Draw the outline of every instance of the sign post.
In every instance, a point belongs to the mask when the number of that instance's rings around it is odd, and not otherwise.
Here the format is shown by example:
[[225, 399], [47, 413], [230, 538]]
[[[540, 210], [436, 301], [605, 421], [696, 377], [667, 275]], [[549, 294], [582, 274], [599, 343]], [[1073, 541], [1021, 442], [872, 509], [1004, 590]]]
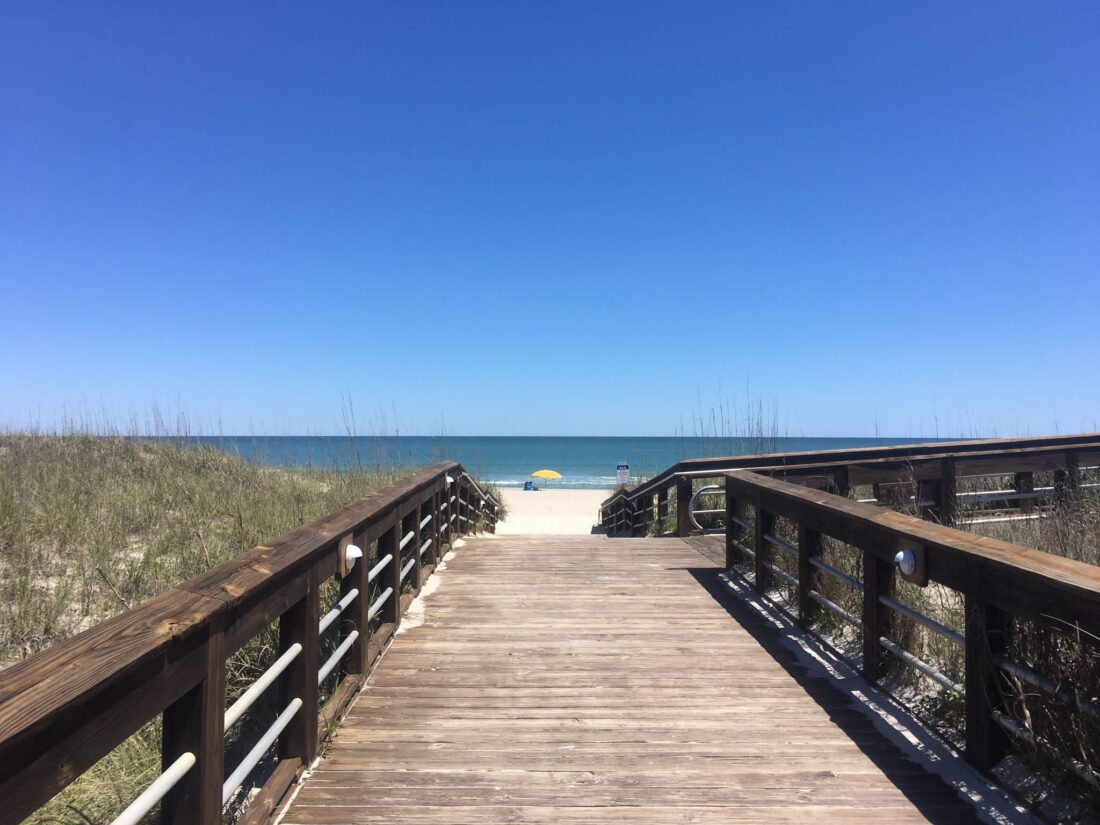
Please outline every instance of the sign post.
[[620, 486], [624, 486], [628, 484], [630, 480], [630, 472], [629, 465], [626, 460], [621, 460], [617, 466], [617, 484]]

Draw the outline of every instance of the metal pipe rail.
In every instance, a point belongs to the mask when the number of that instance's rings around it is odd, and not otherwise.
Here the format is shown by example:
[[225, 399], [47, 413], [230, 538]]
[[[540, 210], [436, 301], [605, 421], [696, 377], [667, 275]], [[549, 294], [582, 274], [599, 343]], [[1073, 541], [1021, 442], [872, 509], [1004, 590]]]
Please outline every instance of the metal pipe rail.
[[189, 751], [181, 755], [158, 776], [118, 817], [113, 820], [112, 825], [138, 825], [196, 763], [196, 756]]
[[997, 666], [1006, 673], [1015, 677], [1026, 683], [1043, 691], [1048, 695], [1061, 703], [1070, 707], [1077, 711], [1088, 715], [1095, 719], [1100, 720], [1100, 704], [1094, 701], [1084, 699], [1076, 694], [1059, 687], [1054, 681], [1037, 673], [1031, 669], [1010, 660], [999, 658], [996, 661]]
[[[411, 475], [363, 499], [219, 565], [138, 606], [0, 672], [0, 825], [20, 822], [153, 718], [163, 719], [162, 773], [117, 816], [118, 825], [136, 824], [159, 804], [162, 821], [190, 825], [220, 824], [223, 805], [245, 787], [258, 761], [278, 742], [278, 763], [251, 798], [245, 821], [259, 820], [248, 811], [273, 811], [287, 790], [313, 761], [324, 737], [359, 689], [401, 621], [402, 612], [421, 586], [425, 571], [434, 568], [443, 542], [474, 529], [494, 530], [499, 506], [456, 462], [445, 462]], [[279, 648], [272, 664], [226, 708], [226, 660], [275, 622], [279, 629]], [[224, 766], [225, 736], [275, 684], [289, 703], [228, 776]], [[341, 591], [334, 606], [321, 608], [321, 586], [332, 579]], [[321, 634], [331, 634], [339, 627], [334, 649], [322, 663]], [[333, 685], [323, 705], [320, 682]], [[367, 593], [380, 592], [368, 606]]]
[[901, 647], [885, 637], [881, 637], [877, 640], [881, 646], [902, 662], [917, 670], [942, 687], [949, 690], [962, 690], [962, 686], [956, 683], [934, 667]]
[[1054, 760], [1060, 762], [1080, 779], [1100, 791], [1100, 776], [1078, 760], [1036, 735], [1005, 713], [997, 710], [993, 715], [994, 721], [1008, 733], [1031, 747], [1041, 751]]
[[302, 644], [294, 643], [264, 671], [261, 675], [230, 707], [224, 715], [223, 728], [226, 732], [236, 724], [267, 688], [271, 686], [290, 664], [302, 652]]
[[837, 605], [819, 592], [811, 590], [807, 592], [811, 600], [823, 607], [831, 613], [841, 619], [856, 627], [861, 627], [862, 623], [860, 619]]
[[863, 582], [831, 565], [816, 556], [810, 556], [808, 560], [811, 566], [847, 584], [862, 593], [864, 588]]
[[953, 642], [961, 647], [965, 647], [965, 639], [963, 635], [886, 595], [880, 595], [878, 600], [881, 604], [906, 617], [941, 636]]
[[[822, 609], [862, 631], [864, 677], [874, 682], [887, 673], [891, 659], [914, 669], [943, 687], [964, 692], [966, 758], [981, 769], [989, 769], [1003, 754], [1004, 740], [989, 735], [997, 713], [1009, 718], [1013, 700], [994, 688], [1003, 672], [1039, 689], [1072, 711], [1100, 720], [1100, 705], [1080, 693], [1004, 656], [1007, 633], [1013, 621], [1035, 622], [1071, 633], [1083, 649], [1100, 644], [1100, 567], [942, 526], [900, 513], [745, 470], [737, 470], [726, 476], [727, 511], [732, 514], [751, 504], [758, 523], [751, 526], [756, 548], [748, 548], [727, 532], [726, 563], [732, 571], [745, 555], [752, 555], [757, 574], [753, 586], [766, 597], [771, 581], [780, 578], [798, 589], [798, 623], [810, 628], [815, 618], [810, 606]], [[904, 616], [963, 649], [966, 683], [961, 685], [890, 638], [895, 616]], [[966, 627], [960, 632], [896, 599], [893, 584], [899, 575], [918, 587], [933, 584], [960, 592], [965, 598]], [[823, 572], [862, 592], [862, 616], [855, 616], [829, 600], [816, 587], [815, 576]], [[863, 582], [820, 559], [825, 536], [840, 540], [862, 555]], [[792, 576], [770, 562], [767, 550], [776, 546], [798, 559], [798, 576]], [[778, 538], [773, 531], [776, 519], [785, 519], [799, 528], [798, 547]]]
[[339, 600], [321, 620], [319, 624], [319, 632], [323, 634], [325, 631], [335, 620], [354, 600], [359, 594], [358, 588], [352, 588], [344, 597]]

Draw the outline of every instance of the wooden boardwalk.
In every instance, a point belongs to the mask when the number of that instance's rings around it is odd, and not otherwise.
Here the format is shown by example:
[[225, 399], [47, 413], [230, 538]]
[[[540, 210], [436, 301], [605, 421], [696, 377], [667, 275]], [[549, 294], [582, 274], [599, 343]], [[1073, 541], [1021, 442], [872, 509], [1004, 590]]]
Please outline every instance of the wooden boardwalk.
[[471, 539], [447, 562], [438, 591], [426, 597], [424, 624], [404, 628], [381, 661], [326, 754], [282, 818], [287, 825], [319, 823], [504, 823], [613, 822], [641, 823], [784, 822], [972, 822], [976, 814], [949, 787], [911, 761], [878, 734], [869, 719], [828, 682], [799, 665], [762, 620], [724, 592], [707, 549], [680, 539], [610, 539], [600, 536], [502, 536]]

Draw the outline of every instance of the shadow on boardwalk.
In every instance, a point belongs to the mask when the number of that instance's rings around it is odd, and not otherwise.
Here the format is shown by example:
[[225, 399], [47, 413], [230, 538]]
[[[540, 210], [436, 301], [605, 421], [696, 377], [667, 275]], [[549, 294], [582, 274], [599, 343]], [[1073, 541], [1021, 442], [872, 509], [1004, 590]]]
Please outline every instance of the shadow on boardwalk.
[[[787, 619], [769, 607], [767, 615], [745, 598], [758, 596], [741, 583], [731, 580], [719, 567], [699, 567], [686, 569], [711, 596], [805, 692], [921, 813], [932, 823], [967, 823], [989, 821], [1009, 816], [1015, 821], [1031, 821], [1003, 798], [997, 798], [999, 816], [984, 817], [979, 814], [980, 807], [972, 807], [961, 800], [957, 789], [929, 769], [929, 758], [898, 733], [890, 741], [881, 718], [877, 724], [874, 710], [853, 695], [853, 690], [878, 693], [853, 672], [846, 675], [828, 676], [823, 664], [809, 661], [809, 654], [800, 655], [790, 633], [805, 635]], [[960, 762], [952, 770], [954, 782], [969, 787], [982, 781]], [[921, 726], [892, 702], [890, 712], [912, 731]], [[713, 548], [700, 546], [695, 542], [689, 542], [707, 558], [717, 562]], [[788, 624], [787, 631], [776, 627], [776, 620]], [[932, 735], [922, 730], [925, 748]], [[948, 754], [946, 747], [940, 745], [944, 756]], [[860, 684], [847, 687], [855, 679]]]

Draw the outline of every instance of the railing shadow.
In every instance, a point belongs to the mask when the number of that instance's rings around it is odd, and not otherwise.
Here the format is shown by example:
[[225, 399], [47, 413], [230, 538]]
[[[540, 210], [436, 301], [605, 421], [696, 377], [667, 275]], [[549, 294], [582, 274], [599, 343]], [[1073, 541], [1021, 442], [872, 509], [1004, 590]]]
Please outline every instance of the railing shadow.
[[[800, 650], [796, 637], [810, 640], [794, 623], [770, 605], [760, 609], [751, 602], [760, 600], [753, 590], [716, 567], [684, 568], [814, 701], [929, 822], [941, 824], [989, 821], [978, 813], [983, 811], [1002, 821], [1032, 821], [1004, 799], [987, 799], [989, 785], [916, 721], [854, 672], [849, 676], [828, 675], [824, 661], [814, 662], [818, 654]], [[884, 708], [896, 720], [893, 728], [881, 718]], [[897, 728], [898, 723], [920, 742], [916, 746]], [[929, 770], [933, 761], [941, 764], [940, 773]], [[824, 652], [818, 642], [809, 643]]]

